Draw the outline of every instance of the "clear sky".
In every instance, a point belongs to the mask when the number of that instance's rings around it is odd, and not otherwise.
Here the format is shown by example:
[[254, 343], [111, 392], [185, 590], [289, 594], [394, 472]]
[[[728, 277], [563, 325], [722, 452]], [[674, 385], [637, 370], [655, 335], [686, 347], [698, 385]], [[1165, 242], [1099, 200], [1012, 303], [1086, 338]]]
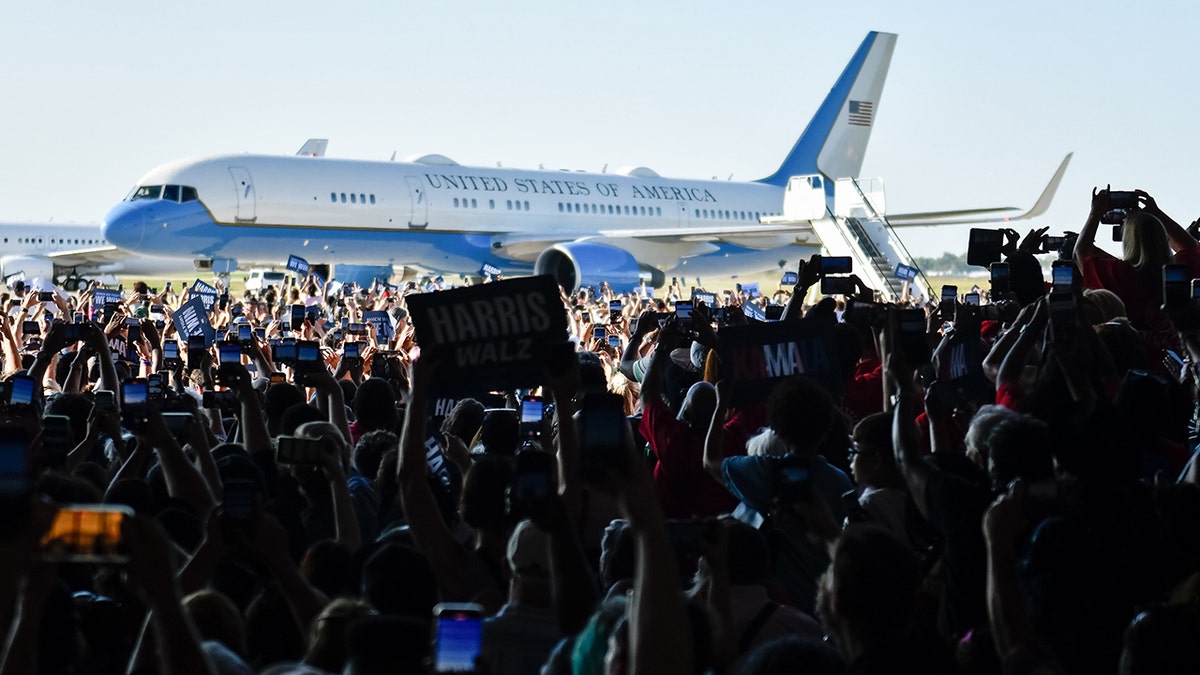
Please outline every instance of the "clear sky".
[[[144, 173], [161, 163], [182, 157], [231, 152], [294, 153], [308, 137], [329, 138], [329, 156], [372, 159], [438, 152], [470, 165], [587, 169], [642, 164], [670, 177], [756, 179], [774, 171], [868, 30], [899, 33], [862, 176], [885, 178], [889, 212], [1031, 205], [1065, 153], [1076, 153], [1053, 207], [1037, 223], [1057, 231], [1082, 224], [1092, 186], [1111, 182], [1115, 189], [1146, 188], [1184, 225], [1200, 215], [1191, 161], [1199, 155], [1196, 28], [1200, 23], [1200, 3], [1054, 2], [624, 2], [309, 2], [67, 2], [5, 3], [0, 31], [0, 220], [98, 222]], [[901, 235], [918, 256], [965, 250], [966, 227], [905, 230]]]

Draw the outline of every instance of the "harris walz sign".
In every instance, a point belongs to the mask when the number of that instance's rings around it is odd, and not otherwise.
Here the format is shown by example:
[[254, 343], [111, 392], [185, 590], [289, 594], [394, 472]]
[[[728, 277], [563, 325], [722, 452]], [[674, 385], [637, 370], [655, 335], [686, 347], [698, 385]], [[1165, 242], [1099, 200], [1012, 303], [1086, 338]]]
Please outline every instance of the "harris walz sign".
[[443, 350], [442, 362], [434, 386], [435, 393], [443, 395], [484, 390], [509, 389], [538, 384], [551, 344], [563, 342], [567, 336], [567, 322], [558, 287], [552, 277], [545, 275], [513, 279], [459, 289], [411, 295], [406, 298], [419, 345], [425, 350], [436, 344]]
[[798, 321], [776, 322], [755, 322], [742, 326], [727, 326], [721, 329], [719, 335], [723, 377], [732, 384], [732, 406], [745, 406], [757, 404], [766, 400], [776, 383], [792, 375], [805, 375], [815, 380], [827, 389], [836, 399], [842, 395], [846, 374], [841, 371], [838, 360], [835, 324], [815, 319], [803, 319]]

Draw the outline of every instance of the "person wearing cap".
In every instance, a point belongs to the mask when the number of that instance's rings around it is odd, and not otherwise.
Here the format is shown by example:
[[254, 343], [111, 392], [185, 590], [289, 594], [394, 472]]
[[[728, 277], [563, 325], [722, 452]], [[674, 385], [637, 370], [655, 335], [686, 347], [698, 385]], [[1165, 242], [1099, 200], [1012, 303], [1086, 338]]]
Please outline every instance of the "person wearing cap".
[[552, 602], [550, 576], [550, 537], [530, 520], [524, 520], [517, 525], [509, 539], [507, 547], [507, 561], [511, 571], [508, 602], [496, 614], [483, 622], [481, 654], [489, 662], [491, 675], [536, 675], [561, 636]]

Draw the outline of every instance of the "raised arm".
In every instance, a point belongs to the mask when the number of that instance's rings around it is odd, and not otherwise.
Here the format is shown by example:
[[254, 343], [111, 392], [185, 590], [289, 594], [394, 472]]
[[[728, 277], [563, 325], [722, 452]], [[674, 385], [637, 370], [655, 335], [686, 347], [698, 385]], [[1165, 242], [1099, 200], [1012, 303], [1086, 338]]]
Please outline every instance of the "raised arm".
[[1074, 257], [1078, 259], [1093, 254], [1099, 250], [1095, 245], [1095, 238], [1101, 217], [1110, 210], [1109, 187], [1102, 189], [1093, 188], [1091, 207], [1087, 219], [1076, 240], [1074, 250]]
[[901, 353], [888, 354], [886, 367], [897, 384], [896, 401], [893, 413], [893, 440], [896, 463], [909, 488], [909, 492], [922, 515], [928, 517], [925, 496], [926, 483], [930, 469], [921, 454], [920, 433], [915, 420], [916, 414], [916, 393], [912, 381], [913, 371], [904, 360]]
[[1154, 216], [1161, 222], [1168, 237], [1173, 252], [1179, 252], [1183, 250], [1197, 248], [1197, 242], [1184, 228], [1158, 207], [1156, 200], [1143, 190], [1136, 190], [1135, 193], [1142, 203], [1142, 209], [1149, 214]]

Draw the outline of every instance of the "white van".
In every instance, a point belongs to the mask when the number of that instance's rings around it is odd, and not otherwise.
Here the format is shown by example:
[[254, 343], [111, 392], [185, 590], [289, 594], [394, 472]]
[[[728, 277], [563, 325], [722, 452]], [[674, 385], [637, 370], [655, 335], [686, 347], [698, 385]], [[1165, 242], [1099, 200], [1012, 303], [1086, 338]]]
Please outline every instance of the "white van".
[[245, 289], [259, 294], [269, 286], [275, 286], [278, 288], [282, 288], [286, 276], [286, 272], [264, 269], [254, 269], [250, 271], [245, 283]]

